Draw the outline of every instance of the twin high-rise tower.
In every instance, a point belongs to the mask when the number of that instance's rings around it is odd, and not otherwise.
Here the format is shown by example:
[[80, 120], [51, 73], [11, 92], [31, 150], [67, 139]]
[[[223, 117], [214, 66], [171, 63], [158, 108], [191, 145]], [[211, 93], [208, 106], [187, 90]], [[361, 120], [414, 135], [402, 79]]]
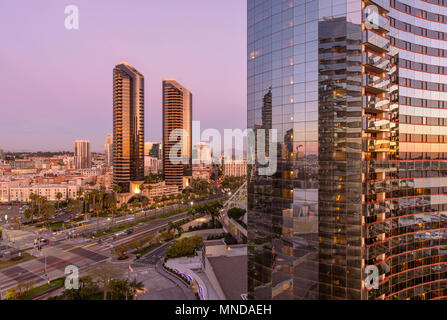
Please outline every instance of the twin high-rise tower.
[[[192, 154], [192, 93], [173, 79], [164, 79], [163, 83], [163, 168], [164, 178], [167, 185], [177, 185], [181, 190], [184, 186], [184, 176], [191, 176]], [[186, 159], [181, 163], [175, 163], [171, 157], [172, 148], [180, 142], [181, 146], [175, 157]], [[174, 133], [176, 137], [170, 135]], [[179, 134], [175, 134], [177, 130]]]
[[[447, 132], [447, 67], [447, 7], [436, 0], [248, 0], [248, 127], [255, 129], [276, 129], [278, 145], [277, 172], [271, 176], [258, 176], [257, 165], [248, 166], [249, 297], [253, 299], [441, 299], [447, 297]], [[376, 269], [379, 276], [366, 279]]]
[[[113, 73], [113, 176], [114, 184], [119, 185], [123, 192], [128, 192], [129, 182], [144, 180], [144, 76], [137, 70], [126, 62], [116, 63]], [[164, 79], [163, 84], [163, 162], [165, 180], [168, 185], [177, 185], [179, 189], [183, 187], [183, 176], [189, 174], [191, 159], [191, 148], [192, 96], [190, 92], [173, 79]], [[169, 154], [173, 146], [178, 142], [182, 143], [178, 156], [186, 157], [188, 164], [176, 164], [171, 161]], [[175, 140], [168, 140], [174, 129], [181, 129], [185, 134]]]
[[113, 180], [114, 184], [119, 185], [122, 191], [128, 191], [130, 181], [142, 181], [144, 178], [144, 76], [136, 69], [126, 62], [117, 63], [113, 71]]

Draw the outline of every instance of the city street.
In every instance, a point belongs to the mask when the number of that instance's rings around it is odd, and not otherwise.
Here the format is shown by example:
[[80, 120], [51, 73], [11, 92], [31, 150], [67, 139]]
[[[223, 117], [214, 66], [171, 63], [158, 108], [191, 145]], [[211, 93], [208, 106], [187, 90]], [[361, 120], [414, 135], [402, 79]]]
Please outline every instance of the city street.
[[[75, 265], [82, 271], [86, 270], [94, 264], [108, 260], [111, 256], [112, 245], [114, 246], [128, 242], [140, 238], [164, 228], [171, 222], [180, 221], [186, 217], [186, 213], [182, 213], [177, 215], [166, 218], [159, 219], [134, 227], [134, 232], [129, 235], [123, 233], [111, 242], [113, 235], [108, 235], [98, 239], [90, 239], [80, 238], [67, 240], [59, 235], [49, 235], [50, 245], [42, 248], [41, 253], [35, 249], [28, 251], [32, 254], [37, 256], [36, 259], [26, 262], [4, 269], [0, 269], [0, 293], [9, 288], [14, 287], [20, 282], [36, 281], [36, 285], [44, 283], [47, 281], [46, 273], [50, 279], [54, 279], [65, 276], [65, 267], [69, 265]], [[22, 243], [22, 246], [33, 248], [33, 237], [30, 237], [28, 243]], [[161, 252], [159, 255], [149, 256], [145, 259], [157, 259], [165, 254]], [[155, 265], [155, 260], [151, 265]]]
[[195, 297], [191, 289], [181, 281], [165, 271], [161, 265], [166, 254], [166, 248], [168, 244], [163, 244], [163, 245], [142, 257], [142, 258], [131, 264], [133, 271], [130, 275], [130, 277], [136, 277], [137, 281], [141, 281], [145, 284], [146, 291], [137, 295], [137, 300], [195, 300]]

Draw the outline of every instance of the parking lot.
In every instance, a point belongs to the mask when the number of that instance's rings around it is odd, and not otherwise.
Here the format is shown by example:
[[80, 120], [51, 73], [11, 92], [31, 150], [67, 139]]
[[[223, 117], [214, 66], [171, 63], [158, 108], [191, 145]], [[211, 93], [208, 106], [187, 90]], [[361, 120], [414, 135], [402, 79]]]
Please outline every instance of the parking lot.
[[23, 220], [23, 215], [24, 214], [19, 212], [20, 210], [23, 212], [24, 210], [24, 206], [18, 206], [17, 204], [11, 205], [0, 204], [0, 223], [5, 223], [5, 219], [6, 215], [9, 221], [18, 217], [22, 217]]

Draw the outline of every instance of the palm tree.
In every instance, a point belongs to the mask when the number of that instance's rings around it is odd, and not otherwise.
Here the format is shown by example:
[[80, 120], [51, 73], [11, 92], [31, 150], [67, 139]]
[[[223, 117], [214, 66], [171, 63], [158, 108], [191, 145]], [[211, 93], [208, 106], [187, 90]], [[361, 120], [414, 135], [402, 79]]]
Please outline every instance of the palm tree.
[[147, 197], [143, 197], [142, 201], [141, 202], [143, 207], [147, 207], [149, 203], [149, 199]]
[[103, 203], [104, 203], [104, 207], [107, 212], [112, 214], [112, 225], [114, 221], [114, 216], [116, 212], [116, 204], [115, 195], [112, 193], [105, 193]]
[[168, 202], [168, 199], [166, 195], [163, 195], [161, 198], [161, 200], [163, 204], [164, 207], [167, 200]]
[[117, 204], [113, 204], [112, 208], [111, 206], [112, 218], [112, 226], [114, 225], [115, 215], [117, 210], [116, 205]]
[[[82, 213], [85, 213], [85, 204], [84, 191], [82, 187], [76, 192], [78, 198], [81, 198], [82, 200]], [[84, 218], [85, 220], [85, 215]]]
[[83, 189], [81, 187], [76, 193], [78, 198], [82, 197], [83, 193]]
[[134, 215], [134, 221], [136, 221], [136, 218], [137, 210], [140, 206], [140, 203], [139, 198], [137, 199], [135, 199], [132, 204]]
[[39, 196], [37, 194], [31, 193], [29, 197], [30, 202], [31, 200], [31, 205], [25, 210], [24, 214], [27, 218], [31, 217], [32, 223], [34, 222], [34, 216], [36, 213], [37, 204], [37, 200]]
[[[153, 188], [152, 185], [148, 185], [144, 188], [149, 192], [150, 194], [150, 192]], [[148, 196], [150, 196], [149, 193]]]
[[83, 206], [84, 220], [87, 220], [88, 218], [89, 213], [90, 209], [91, 193], [86, 191], [83, 194]]
[[159, 196], [155, 196], [153, 199], [154, 203], [157, 204], [160, 202], [160, 197]]
[[91, 194], [93, 210], [96, 215], [96, 219], [97, 221], [96, 225], [98, 226], [96, 228], [98, 231], [99, 227], [99, 218], [100, 206], [100, 202], [97, 202], [97, 199], [98, 201], [100, 197], [100, 193], [98, 190], [94, 189], [89, 193]]
[[60, 200], [61, 200], [63, 196], [61, 192], [59, 192], [56, 194], [57, 204], [57, 210], [59, 210], [59, 206]]
[[122, 187], [119, 185], [113, 185], [113, 189], [115, 196], [115, 206], [117, 209], [118, 205], [118, 199], [117, 194], [121, 192], [122, 191]]
[[137, 291], [141, 291], [144, 290], [144, 286], [143, 282], [135, 280], [137, 279], [135, 278], [128, 284], [129, 288], [129, 291], [130, 295], [132, 298], [132, 300], [135, 300], [135, 298]]
[[100, 208], [101, 212], [104, 210], [104, 203], [106, 192], [105, 193], [105, 188], [102, 186], [101, 186], [98, 193], [99, 195]]
[[49, 202], [44, 198], [42, 206], [40, 215], [44, 218], [45, 224], [49, 224], [48, 223], [49, 218], [53, 216], [55, 213], [55, 208], [53, 204]]

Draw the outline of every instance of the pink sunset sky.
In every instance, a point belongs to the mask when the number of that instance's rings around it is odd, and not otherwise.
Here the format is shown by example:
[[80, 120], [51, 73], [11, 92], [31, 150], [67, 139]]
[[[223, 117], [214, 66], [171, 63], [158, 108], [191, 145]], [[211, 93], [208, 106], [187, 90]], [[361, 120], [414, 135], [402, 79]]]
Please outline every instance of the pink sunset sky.
[[[214, 128], [222, 131], [226, 128], [246, 128], [246, 0], [134, 0], [130, 1], [100, 0], [67, 1], [61, 0], [1, 0], [0, 5], [1, 37], [0, 60], [1, 79], [0, 92], [0, 147], [6, 151], [72, 151], [74, 139], [87, 139], [91, 141], [93, 151], [102, 152], [106, 134], [112, 133], [112, 71], [116, 62], [127, 61], [145, 75], [145, 141], [161, 141], [162, 78], [174, 78], [193, 93], [193, 120], [201, 120], [201, 129]], [[64, 12], [66, 5], [76, 5], [79, 9], [79, 30], [67, 30], [64, 25], [66, 16]]]

